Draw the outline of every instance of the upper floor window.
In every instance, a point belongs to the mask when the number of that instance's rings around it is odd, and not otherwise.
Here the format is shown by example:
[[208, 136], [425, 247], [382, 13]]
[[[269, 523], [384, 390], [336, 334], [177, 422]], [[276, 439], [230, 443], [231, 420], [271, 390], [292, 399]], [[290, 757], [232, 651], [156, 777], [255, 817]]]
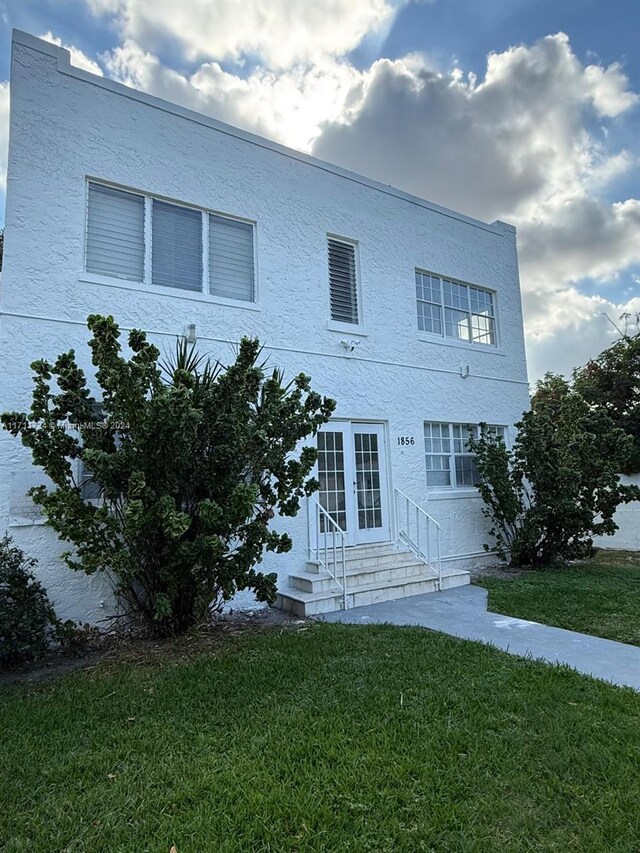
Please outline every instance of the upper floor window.
[[138, 282], [208, 294], [234, 300], [255, 302], [254, 225], [247, 222], [96, 183], [90, 182], [88, 188], [88, 206], [85, 263], [86, 272]]
[[488, 290], [460, 283], [425, 272], [415, 270], [418, 328], [423, 331], [474, 344], [496, 346], [496, 328], [494, 294]]
[[[433, 422], [424, 422], [427, 480], [427, 487], [432, 488], [467, 488], [476, 486], [479, 481], [479, 474], [475, 461], [475, 455], [469, 449], [468, 442], [470, 437], [475, 439], [479, 437], [479, 425]], [[487, 430], [494, 435], [505, 438], [505, 426], [490, 425]]]
[[328, 253], [331, 319], [339, 322], [355, 324], [359, 324], [358, 298], [356, 272], [356, 250], [354, 244], [337, 238], [328, 238]]

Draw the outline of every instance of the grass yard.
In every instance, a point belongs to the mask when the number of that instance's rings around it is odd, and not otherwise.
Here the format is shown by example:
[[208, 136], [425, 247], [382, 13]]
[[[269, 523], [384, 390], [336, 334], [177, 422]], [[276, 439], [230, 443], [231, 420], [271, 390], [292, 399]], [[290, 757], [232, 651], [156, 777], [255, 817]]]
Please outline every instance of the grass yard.
[[631, 644], [640, 645], [640, 555], [636, 553], [600, 550], [593, 560], [564, 567], [525, 572], [513, 578], [483, 578], [477, 582], [489, 590], [489, 609], [496, 612]]
[[275, 628], [221, 639], [217, 647], [190, 660], [138, 661], [104, 665], [45, 684], [7, 685], [0, 695], [1, 766], [0, 805], [0, 848], [7, 853], [101, 853], [167, 853], [174, 844], [178, 853], [227, 853], [231, 851], [327, 851], [504, 853], [508, 851], [601, 851], [627, 853], [640, 850], [640, 695], [474, 644], [413, 628], [316, 624], [299, 630]]

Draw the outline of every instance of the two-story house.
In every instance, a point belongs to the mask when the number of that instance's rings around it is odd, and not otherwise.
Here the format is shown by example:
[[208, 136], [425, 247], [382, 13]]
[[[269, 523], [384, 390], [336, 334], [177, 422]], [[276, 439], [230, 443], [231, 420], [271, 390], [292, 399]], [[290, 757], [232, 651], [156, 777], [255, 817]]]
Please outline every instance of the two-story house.
[[[291, 376], [302, 370], [311, 375], [313, 388], [338, 400], [334, 419], [318, 435], [320, 491], [295, 519], [277, 519], [278, 528], [289, 530], [295, 546], [288, 555], [266, 556], [264, 569], [279, 572], [280, 605], [301, 615], [403, 596], [467, 582], [469, 567], [483, 559], [487, 527], [477, 489], [474, 459], [467, 446], [468, 430], [485, 421], [509, 438], [528, 398], [515, 228], [500, 221], [487, 224], [72, 66], [68, 51], [17, 31], [13, 43], [5, 263], [0, 306], [0, 408], [24, 411], [31, 401], [30, 361], [74, 348], [91, 376], [85, 321], [89, 313], [113, 314], [123, 328], [142, 327], [160, 348], [171, 349], [176, 335], [190, 334], [206, 352], [226, 363], [233, 358], [234, 344], [244, 335], [259, 336], [271, 361]], [[4, 432], [0, 437], [0, 528], [40, 562], [40, 574], [62, 616], [96, 621], [110, 604], [100, 580], [75, 576], [57, 558], [63, 548], [24, 496], [41, 478], [21, 444]]]

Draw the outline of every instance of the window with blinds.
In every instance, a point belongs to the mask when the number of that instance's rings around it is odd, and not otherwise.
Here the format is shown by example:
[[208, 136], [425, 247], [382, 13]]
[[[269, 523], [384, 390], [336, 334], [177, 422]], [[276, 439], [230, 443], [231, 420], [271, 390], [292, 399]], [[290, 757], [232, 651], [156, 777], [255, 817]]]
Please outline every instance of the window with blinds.
[[254, 224], [248, 222], [89, 181], [85, 265], [86, 272], [164, 287], [202, 293], [242, 302], [255, 302]]
[[97, 184], [89, 184], [88, 197], [88, 212], [86, 243], [86, 271], [133, 281], [143, 282], [144, 277], [144, 221], [145, 201], [143, 196]]
[[355, 324], [359, 323], [358, 312], [355, 245], [350, 243], [333, 238], [328, 238], [328, 256], [329, 270], [331, 319], [340, 322]]
[[210, 293], [222, 297], [250, 302], [254, 301], [254, 263], [253, 228], [251, 224], [209, 214], [209, 285]]
[[202, 213], [197, 210], [171, 204], [154, 199], [152, 205], [152, 284], [178, 288], [193, 291], [202, 291]]

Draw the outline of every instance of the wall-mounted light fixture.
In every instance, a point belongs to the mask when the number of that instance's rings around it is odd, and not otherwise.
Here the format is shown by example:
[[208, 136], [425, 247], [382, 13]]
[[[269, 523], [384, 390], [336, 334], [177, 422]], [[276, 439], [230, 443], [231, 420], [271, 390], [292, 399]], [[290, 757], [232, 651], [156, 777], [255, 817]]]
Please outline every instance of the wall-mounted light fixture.
[[187, 343], [191, 344], [195, 344], [197, 340], [196, 329], [195, 324], [189, 324], [184, 327], [184, 331], [183, 335]]
[[469, 377], [470, 373], [470, 367], [467, 363], [467, 365], [461, 365], [459, 369], [461, 378], [465, 379]]
[[355, 340], [341, 340], [340, 343], [344, 349], [348, 352], [353, 352], [355, 349], [361, 342], [360, 340]]

